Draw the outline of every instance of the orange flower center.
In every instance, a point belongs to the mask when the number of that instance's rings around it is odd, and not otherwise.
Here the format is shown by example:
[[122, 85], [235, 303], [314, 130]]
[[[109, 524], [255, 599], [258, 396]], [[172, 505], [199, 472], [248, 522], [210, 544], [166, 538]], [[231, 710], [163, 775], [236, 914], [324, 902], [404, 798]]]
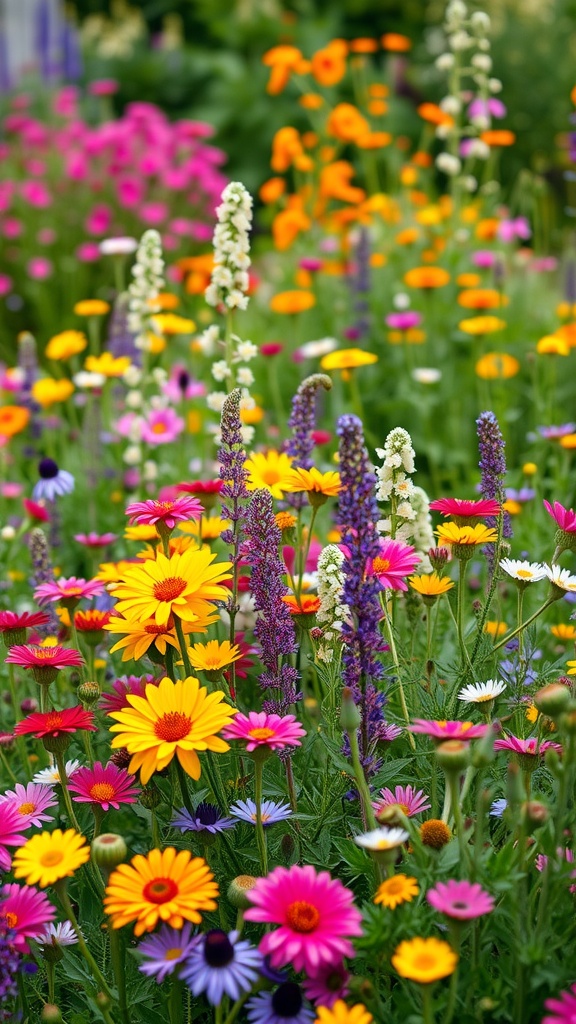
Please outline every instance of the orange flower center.
[[187, 586], [187, 581], [179, 577], [168, 577], [162, 581], [155, 583], [153, 590], [153, 595], [157, 600], [166, 602], [174, 600], [180, 596]]
[[286, 924], [295, 931], [301, 933], [309, 933], [315, 930], [319, 923], [320, 919], [320, 915], [316, 907], [305, 901], [295, 901], [288, 906], [286, 914]]
[[170, 712], [165, 714], [154, 724], [154, 731], [157, 737], [166, 742], [176, 742], [189, 734], [192, 724], [190, 717], [180, 712]]
[[251, 738], [258, 740], [267, 740], [275, 735], [275, 730], [265, 727], [249, 729], [249, 734]]
[[47, 731], [59, 729], [63, 725], [63, 720], [62, 715], [57, 713], [53, 713], [48, 715], [45, 721], [45, 730]]
[[149, 902], [156, 904], [162, 904], [167, 902], [173, 898], [178, 892], [178, 886], [171, 878], [157, 878], [147, 883], [143, 890], [143, 898]]
[[152, 432], [155, 434], [163, 434], [167, 429], [165, 424], [161, 422], [157, 422], [152, 425]]
[[400, 879], [392, 878], [387, 881], [386, 886], [386, 893], [389, 895], [396, 895], [402, 893], [404, 888], [404, 882]]
[[100, 801], [105, 802], [110, 800], [115, 794], [115, 787], [111, 784], [107, 782], [100, 782], [94, 784], [89, 791], [89, 795], [96, 801]]
[[144, 627], [144, 632], [148, 634], [156, 635], [160, 635], [164, 634], [169, 633], [169, 629], [165, 626], [154, 624], [149, 624]]
[[25, 802], [18, 807], [18, 810], [21, 815], [27, 815], [32, 813], [35, 809], [35, 804], [31, 802]]
[[438, 967], [438, 960], [432, 955], [425, 953], [420, 953], [413, 959], [413, 967], [419, 970], [425, 971]]
[[276, 469], [268, 468], [263, 471], [262, 475], [262, 479], [265, 484], [272, 486], [276, 484], [280, 481], [281, 477], [279, 473]]
[[8, 928], [11, 929], [17, 925], [18, 921], [18, 916], [13, 912], [9, 911], [4, 914], [4, 919]]
[[183, 950], [179, 947], [174, 947], [167, 950], [164, 955], [164, 959], [170, 961], [178, 959], [182, 954]]
[[390, 567], [390, 560], [382, 558], [378, 556], [373, 559], [373, 570], [376, 575], [384, 573], [388, 571]]
[[60, 850], [48, 850], [42, 854], [40, 858], [40, 863], [42, 867], [53, 867], [61, 863], [64, 858], [64, 853]]
[[54, 660], [54, 652], [53, 648], [47, 648], [40, 648], [34, 652], [34, 657], [37, 659]]

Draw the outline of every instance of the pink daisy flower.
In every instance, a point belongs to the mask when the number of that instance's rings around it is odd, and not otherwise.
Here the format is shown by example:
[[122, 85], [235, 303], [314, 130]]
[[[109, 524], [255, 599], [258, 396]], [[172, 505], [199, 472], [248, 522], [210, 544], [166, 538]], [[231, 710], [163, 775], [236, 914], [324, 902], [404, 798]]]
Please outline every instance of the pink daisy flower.
[[383, 588], [407, 591], [408, 587], [403, 578], [411, 574], [422, 559], [415, 552], [414, 547], [407, 545], [400, 541], [390, 539], [381, 541], [379, 554], [375, 558], [367, 560], [366, 569], [367, 575], [376, 576]]
[[65, 605], [76, 604], [82, 599], [92, 597], [104, 591], [104, 585], [102, 581], [96, 579], [88, 581], [82, 578], [71, 577], [63, 578], [43, 584], [34, 590], [34, 598], [40, 606], [53, 602], [59, 602]]
[[148, 418], [143, 420], [141, 426], [141, 439], [147, 444], [154, 446], [174, 442], [183, 431], [186, 423], [170, 407], [162, 410], [153, 410], [148, 414]]
[[388, 788], [381, 789], [381, 799], [372, 805], [376, 815], [386, 807], [398, 807], [407, 817], [411, 817], [423, 811], [431, 808], [427, 795], [421, 790], [416, 791], [411, 785], [404, 787], [396, 785], [394, 793]]
[[21, 846], [26, 843], [27, 839], [21, 832], [23, 827], [22, 817], [17, 808], [9, 803], [4, 803], [0, 805], [0, 870], [5, 871], [9, 871], [11, 866], [11, 856], [7, 848], [8, 846], [17, 847]]
[[475, 725], [468, 721], [427, 720], [415, 719], [413, 724], [409, 727], [412, 732], [427, 735], [433, 739], [441, 741], [451, 739], [470, 740], [483, 737], [488, 730], [489, 726], [484, 724]]
[[345, 963], [341, 963], [323, 965], [315, 974], [304, 980], [302, 984], [304, 993], [309, 1000], [330, 1009], [338, 999], [344, 1000], [349, 993], [348, 983], [351, 975], [346, 968]]
[[146, 687], [149, 684], [158, 685], [160, 680], [151, 675], [137, 676], [130, 675], [117, 678], [112, 685], [114, 692], [103, 693], [100, 700], [100, 705], [107, 715], [112, 712], [123, 710], [131, 706], [127, 698], [134, 695], [145, 697]]
[[116, 534], [109, 532], [100, 535], [93, 531], [92, 531], [87, 534], [81, 533], [74, 536], [74, 540], [82, 544], [90, 549], [96, 549], [103, 548], [113, 543], [117, 538]]
[[46, 613], [42, 612], [26, 612], [18, 613], [10, 611], [0, 611], [0, 633], [11, 632], [15, 630], [23, 630], [45, 624], [50, 620], [50, 616]]
[[79, 795], [74, 797], [75, 802], [85, 802], [99, 805], [103, 811], [108, 811], [112, 807], [118, 810], [121, 803], [135, 803], [140, 792], [140, 788], [134, 785], [134, 779], [125, 769], [121, 769], [110, 763], [104, 767], [100, 762], [96, 762], [92, 768], [84, 767], [78, 769], [68, 784], [70, 791]]
[[237, 739], [246, 741], [246, 751], [251, 752], [257, 748], [267, 747], [271, 750], [278, 750], [301, 745], [301, 737], [306, 735], [305, 731], [293, 715], [280, 716], [276, 714], [250, 711], [248, 715], [238, 714], [232, 723], [223, 730], [222, 734], [225, 739]]
[[[557, 855], [560, 860], [564, 859], [569, 864], [574, 863], [575, 857], [573, 851], [567, 848], [558, 847], [556, 851]], [[535, 866], [538, 871], [541, 872], [545, 870], [547, 866], [549, 858], [543, 854], [538, 854], [535, 860]], [[576, 870], [572, 870], [570, 873], [570, 878], [576, 878]], [[572, 893], [576, 892], [576, 885], [570, 885], [570, 892]]]
[[15, 933], [13, 944], [17, 950], [27, 954], [30, 950], [26, 940], [30, 938], [37, 939], [45, 930], [46, 924], [52, 921], [56, 915], [55, 909], [44, 894], [34, 887], [23, 886], [13, 883], [4, 885], [0, 891], [0, 922], [4, 921], [10, 930]]
[[354, 905], [352, 892], [338, 880], [332, 879], [327, 871], [317, 873], [310, 864], [303, 867], [295, 865], [288, 869], [279, 866], [265, 878], [259, 878], [247, 896], [255, 906], [245, 912], [246, 920], [280, 925], [276, 930], [265, 935], [259, 945], [260, 953], [269, 956], [272, 967], [282, 967], [290, 963], [295, 971], [314, 975], [322, 966], [338, 963], [345, 957], [354, 955], [350, 937], [362, 935], [361, 915]]
[[525, 739], [510, 735], [503, 739], [499, 739], [494, 742], [494, 750], [508, 750], [516, 754], [534, 756], [542, 756], [549, 749], [554, 749], [559, 753], [563, 752], [560, 744], [554, 743], [549, 741], [539, 742], [537, 737], [532, 737]]
[[39, 645], [14, 645], [5, 659], [5, 661], [33, 669], [38, 668], [43, 669], [50, 668], [58, 670], [67, 667], [82, 666], [83, 658], [77, 650], [64, 648], [58, 644], [52, 647], [43, 647]]
[[569, 991], [561, 991], [559, 998], [555, 998], [547, 999], [544, 1004], [546, 1010], [552, 1011], [554, 1015], [544, 1017], [541, 1024], [573, 1024], [576, 1019], [576, 984], [574, 984]]
[[18, 782], [13, 790], [7, 791], [0, 798], [0, 805], [6, 803], [16, 808], [21, 817], [22, 827], [26, 829], [32, 826], [42, 827], [42, 822], [55, 820], [43, 812], [48, 808], [54, 806], [58, 803], [51, 786], [30, 782], [25, 786]]
[[571, 509], [567, 509], [560, 503], [556, 501], [551, 505], [548, 501], [544, 500], [543, 504], [550, 515], [555, 521], [560, 529], [568, 533], [576, 532], [576, 513]]
[[445, 883], [439, 882], [426, 895], [427, 902], [435, 909], [451, 918], [462, 920], [469, 920], [491, 912], [494, 908], [494, 898], [477, 883], [471, 883], [466, 880], [460, 881], [450, 880]]
[[443, 498], [435, 500], [430, 503], [430, 509], [440, 512], [444, 516], [449, 518], [456, 517], [466, 518], [496, 516], [501, 513], [501, 504], [495, 500], [489, 499], [469, 500], [461, 499]]
[[194, 497], [181, 496], [171, 500], [161, 500], [149, 499], [144, 501], [132, 503], [126, 507], [125, 512], [129, 517], [129, 522], [141, 525], [155, 525], [161, 522], [167, 529], [172, 530], [180, 522], [199, 519], [202, 515], [204, 510], [202, 504]]

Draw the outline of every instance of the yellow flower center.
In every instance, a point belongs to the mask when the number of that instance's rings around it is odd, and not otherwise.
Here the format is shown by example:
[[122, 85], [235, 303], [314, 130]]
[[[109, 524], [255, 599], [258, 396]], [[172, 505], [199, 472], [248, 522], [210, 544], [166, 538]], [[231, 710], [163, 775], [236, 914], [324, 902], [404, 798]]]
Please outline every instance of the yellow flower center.
[[165, 952], [164, 959], [170, 961], [175, 960], [179, 958], [182, 954], [183, 950], [179, 947], [174, 947], [169, 949]]
[[518, 577], [523, 578], [529, 579], [532, 577], [533, 573], [529, 570], [521, 569], [517, 569], [516, 573]]
[[438, 966], [437, 958], [432, 955], [425, 953], [420, 953], [415, 956], [413, 962], [413, 967], [422, 971], [427, 971]]
[[32, 813], [35, 809], [35, 804], [31, 802], [25, 802], [18, 807], [18, 810], [21, 815], [27, 815]]
[[391, 895], [396, 895], [402, 893], [404, 890], [404, 884], [403, 880], [395, 878], [390, 878], [385, 884], [385, 890], [386, 894]]
[[154, 731], [156, 736], [160, 739], [166, 742], [176, 742], [189, 734], [192, 723], [190, 717], [180, 712], [170, 712], [165, 714], [154, 724]]
[[265, 740], [270, 738], [275, 735], [275, 730], [265, 727], [249, 729], [249, 734], [251, 738], [258, 740]]
[[57, 713], [53, 713], [48, 715], [45, 721], [45, 731], [49, 731], [58, 729], [62, 726], [63, 722], [62, 715]]
[[320, 919], [320, 915], [316, 907], [305, 901], [295, 901], [288, 906], [286, 914], [286, 924], [294, 931], [307, 934], [315, 930], [319, 923]]
[[115, 794], [115, 789], [113, 785], [107, 782], [95, 783], [89, 790], [89, 794], [95, 801], [102, 802], [110, 801]]
[[476, 703], [480, 703], [489, 701], [493, 699], [493, 694], [489, 693], [490, 694], [486, 694], [479, 696], [476, 697], [475, 700]]
[[143, 890], [143, 898], [149, 902], [156, 904], [162, 904], [167, 902], [178, 894], [178, 886], [171, 878], [157, 878], [147, 883]]
[[374, 574], [378, 575], [384, 573], [389, 570], [390, 566], [390, 560], [381, 558], [382, 557], [377, 557], [373, 559], [373, 570]]
[[41, 867], [53, 867], [61, 863], [64, 858], [64, 853], [60, 850], [53, 849], [55, 850], [48, 850], [41, 855], [40, 860]]
[[167, 602], [174, 600], [180, 596], [187, 586], [187, 581], [179, 577], [169, 577], [153, 585], [153, 595], [158, 601]]
[[18, 922], [18, 916], [13, 912], [9, 911], [4, 914], [4, 919], [8, 928], [10, 929], [15, 928]]

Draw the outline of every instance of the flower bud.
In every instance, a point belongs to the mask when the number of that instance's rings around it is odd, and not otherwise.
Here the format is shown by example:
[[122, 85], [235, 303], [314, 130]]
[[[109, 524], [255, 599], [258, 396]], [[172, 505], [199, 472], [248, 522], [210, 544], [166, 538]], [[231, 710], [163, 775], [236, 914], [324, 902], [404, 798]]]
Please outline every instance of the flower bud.
[[144, 787], [140, 795], [139, 800], [142, 806], [149, 810], [155, 809], [161, 802], [161, 795], [156, 786], [153, 784]]
[[89, 707], [98, 701], [101, 694], [101, 690], [99, 684], [94, 681], [84, 681], [78, 688], [77, 695], [82, 704]]
[[21, 702], [20, 707], [22, 714], [27, 715], [35, 712], [39, 710], [39, 705], [38, 701], [34, 698], [26, 698]]
[[340, 725], [344, 731], [349, 732], [356, 730], [360, 727], [362, 719], [360, 711], [354, 701], [351, 689], [348, 687], [344, 687], [342, 693], [342, 699], [340, 715]]
[[534, 703], [539, 711], [548, 716], [553, 718], [567, 709], [571, 702], [571, 694], [568, 687], [560, 683], [551, 683], [537, 691], [534, 697]]
[[572, 706], [561, 716], [559, 724], [561, 730], [572, 736], [576, 731], [576, 707]]
[[233, 879], [230, 884], [228, 890], [228, 898], [230, 903], [236, 908], [242, 910], [248, 909], [252, 905], [247, 895], [254, 887], [258, 879], [250, 875], [240, 875]]
[[521, 808], [521, 816], [524, 823], [531, 827], [538, 827], [546, 824], [549, 818], [549, 811], [547, 806], [543, 803], [539, 801], [526, 801]]
[[55, 736], [53, 735], [44, 736], [42, 741], [45, 748], [49, 753], [56, 754], [64, 754], [66, 751], [71, 741], [71, 735], [66, 733], [61, 733]]
[[511, 761], [508, 765], [507, 771], [506, 790], [506, 798], [509, 807], [513, 807], [522, 803], [525, 796], [521, 773], [519, 765], [515, 762]]
[[96, 865], [109, 871], [125, 861], [127, 856], [127, 846], [122, 836], [114, 833], [104, 833], [93, 840], [91, 846], [91, 856]]
[[63, 1019], [59, 1007], [54, 1004], [46, 1003], [43, 1007], [41, 1014], [41, 1021], [45, 1024], [60, 1024]]
[[439, 744], [435, 752], [438, 763], [446, 773], [459, 773], [468, 767], [470, 760], [470, 755], [469, 744], [464, 741], [457, 739], [450, 739]]
[[292, 863], [293, 856], [295, 851], [295, 843], [293, 837], [290, 833], [285, 833], [282, 837], [280, 845], [281, 852], [284, 859], [287, 863]]

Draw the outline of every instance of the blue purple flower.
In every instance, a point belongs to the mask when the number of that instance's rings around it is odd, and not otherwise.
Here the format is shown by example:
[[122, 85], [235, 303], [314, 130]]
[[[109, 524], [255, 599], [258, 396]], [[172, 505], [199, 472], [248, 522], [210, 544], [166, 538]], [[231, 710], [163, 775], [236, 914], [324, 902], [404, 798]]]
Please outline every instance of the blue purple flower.
[[156, 977], [157, 983], [162, 983], [166, 977], [174, 972], [175, 968], [189, 957], [196, 945], [201, 941], [201, 937], [193, 934], [193, 925], [189, 922], [185, 922], [182, 929], [177, 929], [163, 924], [157, 933], [139, 944], [138, 952], [148, 960], [139, 965], [140, 971], [150, 977]]
[[171, 825], [183, 832], [189, 831], [200, 832], [206, 831], [212, 834], [216, 834], [227, 829], [235, 827], [236, 822], [231, 818], [222, 816], [217, 806], [203, 801], [198, 804], [193, 816], [184, 808], [180, 809], [176, 815], [172, 818]]
[[305, 1006], [304, 1001], [300, 987], [295, 982], [284, 982], [273, 992], [260, 992], [249, 1000], [246, 1007], [250, 1024], [310, 1024], [315, 1018], [315, 1013]]
[[55, 461], [50, 458], [42, 458], [38, 465], [40, 479], [33, 489], [32, 496], [35, 501], [43, 499], [53, 501], [56, 497], [70, 493], [74, 490], [74, 477], [69, 472], [60, 469]]
[[245, 940], [240, 940], [238, 931], [227, 933], [218, 929], [206, 932], [195, 945], [185, 962], [180, 975], [195, 996], [205, 994], [208, 1001], [212, 1006], [219, 1006], [225, 994], [235, 1001], [244, 993], [250, 990], [253, 984], [258, 978], [262, 957], [258, 950]]
[[[263, 800], [261, 806], [262, 823], [265, 827], [286, 819], [290, 817], [293, 813], [289, 804], [267, 800]], [[230, 807], [230, 813], [236, 817], [249, 823], [255, 825], [256, 823], [256, 805], [253, 800], [249, 799], [243, 801], [239, 801]]]

